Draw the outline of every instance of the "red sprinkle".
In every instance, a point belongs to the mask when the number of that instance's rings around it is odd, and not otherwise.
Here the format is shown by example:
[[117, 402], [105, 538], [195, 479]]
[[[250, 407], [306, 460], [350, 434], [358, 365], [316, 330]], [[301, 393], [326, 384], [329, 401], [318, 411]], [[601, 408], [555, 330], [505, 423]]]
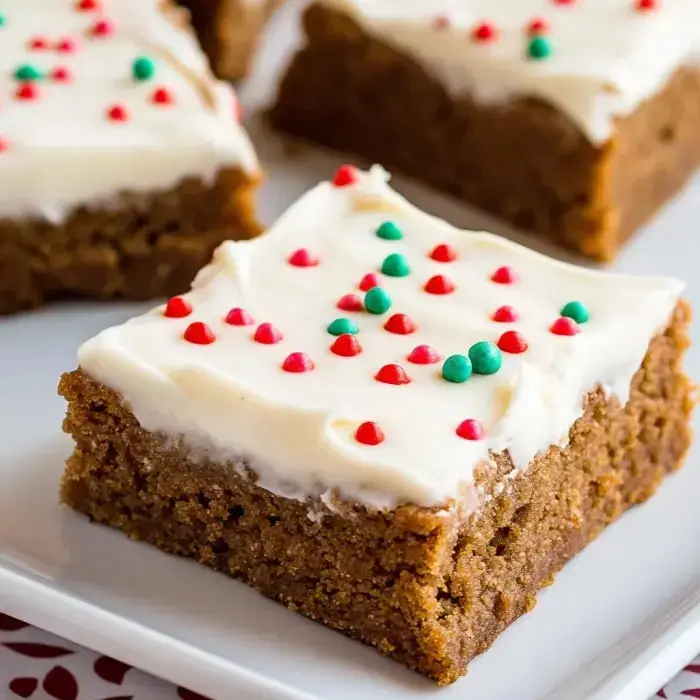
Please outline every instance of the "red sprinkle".
[[0, 153], [7, 151], [9, 148], [9, 144], [8, 140], [0, 136]]
[[275, 326], [270, 323], [262, 323], [257, 328], [254, 334], [253, 339], [257, 342], [263, 344], [274, 344], [281, 341], [283, 338], [282, 334]]
[[174, 103], [174, 97], [170, 91], [162, 87], [155, 90], [152, 95], [151, 100], [154, 104], [169, 105]]
[[514, 270], [509, 266], [503, 266], [496, 269], [491, 276], [492, 281], [499, 284], [512, 284], [518, 281], [518, 277]]
[[48, 48], [48, 43], [45, 38], [36, 36], [30, 40], [29, 45], [30, 50], [44, 50]]
[[550, 29], [545, 19], [540, 18], [536, 18], [531, 21], [528, 26], [528, 34], [533, 35], [544, 34]]
[[52, 80], [59, 82], [67, 82], [71, 80], [72, 76], [70, 72], [67, 68], [63, 67], [56, 67], [51, 73]]
[[342, 357], [351, 357], [359, 355], [362, 351], [362, 348], [357, 338], [352, 334], [342, 334], [336, 338], [330, 347], [331, 352]]
[[507, 306], [502, 306], [495, 310], [492, 316], [492, 320], [498, 322], [505, 323], [512, 322], [516, 322], [519, 317], [516, 311], [513, 307], [505, 305]]
[[454, 261], [457, 257], [457, 253], [452, 247], [447, 244], [439, 244], [430, 252], [430, 258], [436, 261], [445, 263]]
[[479, 421], [474, 419], [466, 419], [461, 422], [456, 429], [457, 436], [467, 440], [476, 441], [482, 439], [484, 435], [484, 431], [483, 427]]
[[658, 4], [657, 0], [637, 0], [635, 8], [638, 11], [646, 11], [658, 9], [659, 4]]
[[301, 373], [313, 370], [315, 366], [312, 360], [305, 353], [299, 352], [293, 352], [286, 357], [282, 365], [282, 370], [293, 373]]
[[99, 8], [99, 4], [97, 0], [80, 0], [77, 4], [77, 10], [82, 11], [90, 11], [95, 10]]
[[352, 165], [342, 165], [336, 172], [332, 180], [332, 185], [339, 188], [341, 187], [345, 187], [356, 183], [358, 179], [357, 171]]
[[365, 422], [359, 425], [355, 433], [355, 438], [357, 442], [365, 445], [374, 446], [379, 444], [384, 441], [385, 437], [380, 427], [375, 422]]
[[95, 23], [91, 29], [91, 34], [94, 36], [102, 36], [102, 37], [110, 35], [114, 32], [114, 26], [112, 22], [107, 19], [101, 19]]
[[368, 291], [373, 288], [380, 286], [379, 280], [376, 274], [372, 273], [366, 273], [361, 280], [358, 286], [360, 290], [364, 291]]
[[302, 248], [293, 252], [288, 259], [289, 264], [296, 267], [313, 267], [319, 264], [319, 260], [313, 256], [311, 254], [308, 249]]
[[66, 38], [61, 40], [58, 44], [56, 48], [58, 52], [65, 53], [73, 53], [76, 49], [76, 44], [71, 38]]
[[560, 317], [555, 321], [554, 321], [550, 327], [550, 332], [556, 335], [567, 336], [573, 336], [581, 332], [577, 323], [573, 319], [566, 317]]
[[358, 295], [352, 294], [347, 294], [342, 296], [337, 303], [337, 308], [346, 311], [362, 311], [364, 308], [362, 300]]
[[516, 331], [512, 330], [503, 333], [499, 339], [497, 344], [500, 350], [507, 353], [518, 354], [525, 352], [529, 346], [523, 335]]
[[34, 83], [30, 82], [26, 82], [20, 84], [15, 94], [16, 98], [22, 100], [33, 100], [39, 97], [39, 87]]
[[392, 315], [387, 321], [384, 326], [385, 329], [391, 333], [401, 335], [411, 334], [417, 330], [417, 326], [410, 317], [405, 314], [396, 313]]
[[402, 385], [410, 383], [410, 379], [403, 368], [397, 364], [387, 364], [380, 369], [375, 376], [375, 379], [380, 382], [395, 385]]
[[497, 37], [498, 33], [493, 24], [486, 22], [482, 22], [473, 29], [472, 36], [474, 41], [486, 43], [495, 40]]
[[574, 4], [575, 0], [553, 0], [554, 4], [561, 5], [570, 5]]
[[407, 357], [407, 360], [412, 363], [422, 365], [433, 364], [439, 361], [440, 357], [437, 351], [432, 346], [426, 345], [418, 345], [411, 351]]
[[113, 121], [124, 122], [128, 120], [128, 113], [125, 107], [118, 105], [114, 105], [109, 109], [107, 114], [109, 119]]
[[430, 278], [425, 284], [424, 289], [427, 293], [438, 295], [444, 295], [453, 292], [456, 288], [453, 282], [447, 277], [443, 275], [437, 275]]
[[450, 27], [450, 21], [447, 17], [443, 16], [439, 16], [435, 18], [434, 23], [435, 28], [439, 30], [444, 30]]
[[163, 313], [167, 318], [182, 318], [187, 316], [192, 312], [193, 308], [189, 301], [188, 301], [182, 297], [177, 296], [169, 299]]
[[246, 326], [253, 325], [254, 320], [250, 314], [242, 308], [234, 307], [227, 313], [225, 320], [227, 324], [235, 326]]
[[184, 339], [191, 343], [196, 344], [205, 345], [213, 343], [216, 338], [212, 330], [204, 322], [192, 322], [187, 328], [184, 333]]

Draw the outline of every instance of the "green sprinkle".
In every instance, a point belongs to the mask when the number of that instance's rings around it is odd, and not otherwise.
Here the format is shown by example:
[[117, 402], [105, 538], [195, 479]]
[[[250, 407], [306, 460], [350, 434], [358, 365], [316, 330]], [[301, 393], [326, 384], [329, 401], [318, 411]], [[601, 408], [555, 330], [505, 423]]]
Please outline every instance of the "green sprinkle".
[[153, 77], [155, 73], [155, 62], [151, 59], [147, 57], [137, 57], [132, 64], [132, 73], [134, 78], [139, 81], [144, 81]]
[[567, 303], [560, 311], [561, 316], [570, 318], [579, 323], [584, 323], [588, 321], [590, 317], [589, 311], [582, 302], [574, 300]]
[[376, 231], [376, 235], [380, 238], [386, 240], [400, 240], [403, 238], [403, 234], [400, 228], [393, 222], [388, 221], [381, 224]]
[[496, 373], [501, 368], [503, 359], [501, 350], [494, 344], [487, 341], [480, 341], [471, 346], [468, 352], [475, 374], [488, 375]]
[[473, 371], [472, 362], [469, 357], [459, 354], [455, 354], [446, 358], [442, 367], [442, 377], [446, 380], [453, 383], [463, 383], [471, 376]]
[[6, 19], [4, 14], [0, 13], [0, 27], [4, 26], [6, 22]]
[[543, 60], [549, 58], [552, 52], [552, 47], [550, 42], [545, 36], [536, 36], [531, 38], [528, 45], [528, 54], [531, 59], [538, 60]]
[[39, 80], [43, 77], [41, 72], [34, 66], [30, 64], [21, 64], [16, 70], [14, 76], [19, 81], [34, 81]]
[[349, 319], [340, 317], [334, 320], [328, 325], [327, 330], [331, 335], [337, 336], [345, 334], [356, 334], [359, 330], [356, 324]]
[[381, 272], [387, 276], [398, 277], [403, 277], [410, 274], [410, 268], [406, 259], [402, 254], [394, 253], [386, 257], [383, 262], [381, 268]]
[[366, 310], [370, 313], [378, 315], [387, 312], [391, 306], [391, 299], [385, 290], [379, 287], [374, 287], [365, 294], [364, 303]]

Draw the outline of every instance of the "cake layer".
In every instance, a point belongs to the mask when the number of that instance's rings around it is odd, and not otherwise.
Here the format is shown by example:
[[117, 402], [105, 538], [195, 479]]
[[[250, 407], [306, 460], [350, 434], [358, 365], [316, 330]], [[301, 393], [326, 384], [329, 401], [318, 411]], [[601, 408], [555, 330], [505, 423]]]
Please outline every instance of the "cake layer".
[[0, 220], [40, 218], [59, 225], [80, 205], [117, 206], [121, 192], [152, 192], [172, 189], [190, 177], [212, 185], [221, 169], [237, 169], [256, 179], [260, 171], [253, 148], [238, 121], [239, 109], [233, 89], [214, 79], [182, 9], [162, 0], [34, 0], [16, 3], [4, 13], [0, 33], [3, 49], [0, 59], [0, 86], [4, 95], [0, 125]]
[[388, 507], [407, 502], [427, 506], [445, 506], [454, 499], [461, 511], [472, 512], [483, 506], [484, 494], [474, 479], [476, 471], [506, 449], [518, 470], [555, 444], [566, 445], [571, 426], [581, 416], [585, 395], [599, 388], [624, 403], [651, 338], [666, 326], [684, 285], [674, 280], [613, 275], [562, 264], [490, 234], [461, 231], [418, 210], [389, 188], [381, 168], [364, 174], [347, 167], [306, 195], [265, 234], [254, 241], [224, 244], [197, 278], [190, 293], [125, 324], [103, 332], [80, 348], [79, 365], [89, 376], [120, 393], [144, 429], [183, 440], [201, 457], [229, 462], [243, 455], [255, 470], [262, 486], [279, 495], [302, 498], [335, 492], [369, 506]]
[[[648, 498], [665, 475], [679, 466], [689, 443], [690, 383], [681, 370], [690, 310], [681, 302], [667, 328], [651, 342], [624, 406], [599, 389], [587, 394], [583, 413], [570, 429], [567, 447], [552, 447], [520, 472], [507, 454], [495, 455], [494, 465], [478, 470], [474, 479], [487, 498], [480, 514], [464, 520], [458, 512], [403, 506], [389, 512], [379, 512], [333, 498], [285, 499], [258, 486], [245, 457], [222, 463], [202, 459], [197, 446], [146, 430], [120, 395], [79, 370], [63, 376], [60, 388], [69, 405], [64, 428], [77, 442], [63, 479], [62, 496], [66, 503], [97, 521], [120, 528], [131, 536], [242, 579], [292, 609], [366, 643], [445, 685], [464, 673], [469, 659], [486, 649], [506, 626], [534, 605], [536, 590], [550, 583], [557, 570], [627, 508]], [[433, 468], [444, 458], [438, 451], [425, 468]]]

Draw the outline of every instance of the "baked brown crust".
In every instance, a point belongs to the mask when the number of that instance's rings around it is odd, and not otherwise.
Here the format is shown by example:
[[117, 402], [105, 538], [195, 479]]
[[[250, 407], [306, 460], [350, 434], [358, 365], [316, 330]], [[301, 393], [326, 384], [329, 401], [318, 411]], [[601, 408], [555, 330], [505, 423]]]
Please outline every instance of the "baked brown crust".
[[77, 443], [62, 480], [62, 501], [100, 523], [108, 524], [171, 553], [188, 556], [212, 568], [241, 579], [290, 608], [364, 642], [444, 685], [466, 673], [468, 661], [485, 650], [508, 625], [534, 606], [538, 589], [549, 584], [558, 570], [628, 508], [649, 498], [666, 475], [679, 468], [690, 442], [691, 384], [680, 367], [688, 341], [689, 306], [680, 302], [667, 329], [652, 340], [641, 368], [634, 375], [629, 401], [623, 406], [597, 388], [588, 395], [583, 416], [571, 427], [567, 448], [552, 447], [500, 490], [496, 487], [514, 467], [507, 452], [495, 457], [495, 468], [481, 467], [476, 480], [491, 497], [478, 515], [464, 519], [455, 508], [447, 514], [407, 504], [383, 513], [337, 499], [333, 510], [316, 498], [306, 502], [282, 498], [256, 485], [253, 473], [245, 462], [223, 464], [195, 458], [184, 443], [144, 430], [117, 393], [78, 370], [64, 375], [58, 391], [69, 401], [64, 429]]
[[700, 163], [700, 69], [678, 69], [661, 92], [641, 105], [633, 114], [616, 122], [615, 136], [603, 146], [594, 146], [566, 116], [544, 102], [525, 97], [500, 106], [482, 106], [465, 97], [455, 98], [409, 56], [366, 34], [351, 17], [314, 3], [304, 15], [306, 43], [293, 60], [282, 81], [276, 104], [270, 114], [271, 123], [285, 133], [358, 155], [424, 181], [521, 228], [600, 262], [613, 259], [624, 242], [670, 198], [676, 194]]
[[6, 314], [38, 306], [53, 299], [71, 297], [142, 300], [186, 291], [197, 271], [207, 263], [216, 246], [226, 239], [248, 239], [262, 232], [254, 211], [253, 194], [258, 182], [238, 169], [220, 170], [214, 183], [205, 183], [197, 179], [187, 179], [170, 191], [142, 193], [128, 192], [118, 195], [109, 205], [83, 206], [72, 211], [61, 224], [53, 224], [41, 219], [0, 219], [0, 314]]
[[189, 9], [195, 29], [217, 77], [226, 80], [237, 81], [247, 76], [261, 35], [272, 14], [282, 4], [283, 0], [259, 0], [254, 2], [243, 0], [177, 0]]

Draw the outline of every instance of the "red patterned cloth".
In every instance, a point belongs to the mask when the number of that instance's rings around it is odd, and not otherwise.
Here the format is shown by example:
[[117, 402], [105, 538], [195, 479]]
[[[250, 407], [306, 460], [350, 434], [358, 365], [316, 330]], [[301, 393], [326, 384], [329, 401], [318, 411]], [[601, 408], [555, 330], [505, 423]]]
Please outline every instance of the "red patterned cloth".
[[[0, 699], [30, 698], [39, 700], [208, 700], [198, 694], [155, 678], [113, 659], [98, 654], [0, 613]], [[700, 697], [700, 656], [659, 691], [654, 699], [681, 700]]]

